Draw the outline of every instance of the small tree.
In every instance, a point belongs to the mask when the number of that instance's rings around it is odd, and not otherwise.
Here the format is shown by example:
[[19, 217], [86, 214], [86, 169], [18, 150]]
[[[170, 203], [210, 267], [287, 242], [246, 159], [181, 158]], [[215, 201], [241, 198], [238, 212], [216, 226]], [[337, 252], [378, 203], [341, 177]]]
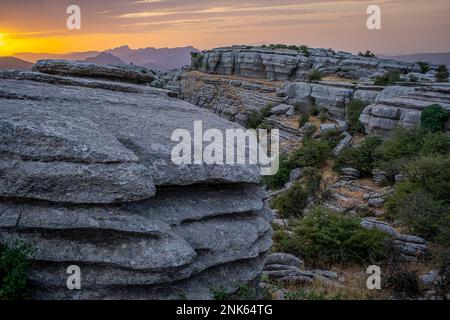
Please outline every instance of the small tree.
[[419, 65], [419, 66], [421, 70], [421, 73], [424, 74], [428, 72], [429, 70], [430, 72], [430, 64], [428, 62], [420, 61], [416, 63]]
[[436, 81], [441, 82], [447, 82], [449, 77], [449, 73], [447, 68], [446, 65], [439, 65], [439, 66], [436, 73]]
[[376, 57], [374, 53], [373, 53], [369, 50], [368, 49], [365, 53], [359, 52], [358, 55], [363, 57], [370, 58], [374, 58]]
[[307, 77], [309, 81], [318, 81], [322, 80], [323, 75], [322, 74], [319, 70], [313, 69], [308, 73]]
[[434, 104], [425, 108], [421, 115], [421, 126], [426, 129], [434, 131], [442, 131], [443, 129], [444, 122], [450, 117], [450, 113], [442, 108], [439, 104]]

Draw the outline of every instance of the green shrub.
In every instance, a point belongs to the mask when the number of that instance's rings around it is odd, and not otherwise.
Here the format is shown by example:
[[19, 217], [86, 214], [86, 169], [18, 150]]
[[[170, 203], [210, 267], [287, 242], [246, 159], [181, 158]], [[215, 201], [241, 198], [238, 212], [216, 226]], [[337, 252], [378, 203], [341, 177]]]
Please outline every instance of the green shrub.
[[365, 53], [359, 52], [358, 55], [364, 57], [370, 58], [374, 58], [376, 57], [375, 54], [368, 50]]
[[364, 109], [367, 105], [367, 104], [360, 100], [355, 99], [350, 102], [346, 107], [346, 115], [347, 121], [349, 125], [349, 131], [353, 133], [360, 132], [364, 132], [364, 128], [359, 119]]
[[320, 114], [319, 115], [319, 119], [322, 123], [326, 122], [329, 118], [327, 110], [323, 110], [325, 109], [321, 110]]
[[327, 142], [312, 139], [308, 139], [304, 141], [303, 146], [296, 150], [292, 152], [289, 158], [290, 161], [294, 167], [318, 167], [322, 166], [331, 155], [331, 149]]
[[400, 72], [396, 71], [389, 71], [383, 75], [375, 78], [374, 84], [377, 85], [382, 86], [386, 86], [395, 85], [395, 83], [400, 81]]
[[421, 115], [421, 126], [426, 129], [433, 131], [442, 131], [445, 121], [450, 117], [450, 113], [437, 104], [434, 104], [424, 109]]
[[316, 125], [312, 125], [308, 127], [304, 133], [304, 139], [306, 140], [310, 140], [314, 135], [317, 132], [318, 128]]
[[298, 48], [300, 49], [299, 51], [307, 57], [309, 57], [311, 54], [309, 50], [308, 46], [304, 45], [302, 45]]
[[439, 132], [435, 133], [426, 133], [420, 142], [421, 143], [420, 150], [420, 155], [425, 156], [432, 156], [445, 155], [450, 153], [450, 137], [444, 133]]
[[0, 300], [21, 300], [29, 297], [29, 291], [27, 277], [30, 264], [27, 258], [31, 252], [31, 249], [27, 246], [21, 243], [16, 243], [18, 244], [8, 246], [0, 243]]
[[338, 129], [331, 129], [321, 133], [321, 140], [327, 142], [332, 150], [333, 149], [334, 149], [342, 139], [342, 132]]
[[430, 71], [430, 63], [421, 61], [417, 62], [417, 63], [419, 66], [421, 70], [421, 73], [424, 74], [425, 74]]
[[272, 204], [273, 208], [277, 209], [281, 217], [288, 218], [301, 217], [305, 208], [307, 207], [308, 203], [308, 193], [304, 189], [301, 183], [297, 182], [286, 192], [275, 199]]
[[302, 181], [304, 186], [304, 189], [308, 195], [313, 197], [316, 198], [320, 195], [321, 191], [321, 184], [323, 177], [320, 172], [317, 168], [309, 167], [308, 167], [304, 169]]
[[313, 104], [310, 109], [310, 114], [313, 116], [318, 116], [320, 113], [320, 109], [314, 104]]
[[264, 108], [259, 111], [252, 111], [249, 115], [247, 122], [247, 127], [251, 129], [255, 129], [262, 125], [265, 119], [270, 116], [270, 112], [273, 106], [269, 105], [268, 106]]
[[422, 143], [421, 142], [426, 133], [425, 131], [418, 129], [408, 129], [400, 127], [395, 130], [393, 135], [388, 139], [383, 142], [376, 150], [376, 155], [379, 159], [380, 162], [386, 162], [398, 159], [409, 158], [417, 156], [420, 152], [421, 147]]
[[436, 73], [436, 81], [441, 82], [447, 82], [449, 77], [449, 73], [446, 65], [439, 65], [437, 70]]
[[194, 69], [199, 69], [201, 66], [203, 58], [203, 55], [201, 53], [197, 52], [191, 52], [191, 64]]
[[398, 128], [392, 137], [384, 141], [375, 151], [374, 156], [377, 160], [375, 166], [386, 172], [389, 180], [393, 181], [395, 175], [402, 172], [407, 164], [412, 161], [421, 156], [435, 156], [448, 154], [450, 149], [450, 138], [444, 134], [439, 132], [435, 133], [424, 130], [419, 128], [413, 129]]
[[303, 113], [299, 119], [299, 128], [301, 128], [307, 123], [310, 121], [310, 114], [308, 113]]
[[277, 174], [270, 176], [266, 176], [263, 178], [263, 182], [271, 189], [278, 189], [283, 187], [288, 181], [290, 177], [290, 172], [294, 169], [290, 162], [289, 161], [287, 156], [281, 155], [280, 158], [280, 162], [279, 169], [277, 173]]
[[[415, 186], [405, 192], [405, 186], [401, 186], [401, 191], [396, 192], [394, 196], [389, 199], [388, 212], [388, 216], [400, 221], [406, 225], [411, 233], [429, 240], [445, 241], [450, 231], [450, 207], [444, 205], [442, 201], [436, 200], [427, 192], [421, 189], [417, 190]], [[407, 182], [406, 186], [411, 186]]]
[[445, 201], [446, 203], [450, 203], [450, 156], [440, 156], [438, 157], [423, 157], [409, 164], [406, 168], [406, 175], [411, 182], [419, 186], [431, 194], [435, 199]]
[[341, 154], [339, 155], [335, 166], [336, 170], [339, 170], [345, 167], [350, 167], [354, 168], [358, 170], [364, 175], [370, 175], [372, 171], [375, 167], [376, 158], [375, 154], [375, 150], [382, 144], [382, 140], [377, 137], [368, 137], [362, 144], [356, 147], [347, 148], [343, 150]]
[[323, 75], [322, 74], [319, 70], [313, 69], [308, 73], [307, 77], [308, 81], [318, 81], [322, 80]]
[[359, 219], [338, 214], [319, 207], [315, 207], [306, 216], [295, 224], [293, 240], [294, 246], [293, 253], [304, 258], [309, 263], [323, 265], [331, 265], [337, 263], [345, 265], [350, 264], [364, 264], [371, 263], [385, 257], [388, 252], [389, 248], [386, 234], [378, 230], [373, 229], [369, 230], [362, 227]]

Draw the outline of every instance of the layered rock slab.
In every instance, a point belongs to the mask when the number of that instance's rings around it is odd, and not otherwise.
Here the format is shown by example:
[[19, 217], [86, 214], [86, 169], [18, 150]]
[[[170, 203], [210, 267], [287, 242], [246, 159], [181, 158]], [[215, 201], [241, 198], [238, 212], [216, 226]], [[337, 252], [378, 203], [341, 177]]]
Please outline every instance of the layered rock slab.
[[[92, 81], [98, 85], [98, 80], [83, 79], [81, 86], [72, 81], [63, 87], [64, 77], [57, 77], [58, 86], [50, 84], [47, 77], [41, 82], [39, 73], [20, 74], [2, 74], [0, 97], [0, 241], [6, 243], [25, 242], [33, 248], [30, 276], [36, 298], [55, 299], [130, 299], [211, 298], [213, 288], [233, 292], [243, 284], [255, 282], [261, 273], [267, 253], [270, 249], [272, 212], [263, 206], [264, 195], [259, 185], [259, 167], [251, 165], [197, 165], [175, 166], [171, 161], [171, 134], [175, 129], [182, 128], [192, 132], [194, 121], [202, 121], [204, 129], [215, 128], [222, 131], [240, 127], [182, 101], [167, 97], [167, 92], [147, 90], [126, 90], [128, 85], [101, 88], [88, 85]], [[67, 266], [78, 265], [82, 273], [82, 291], [71, 291], [66, 288]]]

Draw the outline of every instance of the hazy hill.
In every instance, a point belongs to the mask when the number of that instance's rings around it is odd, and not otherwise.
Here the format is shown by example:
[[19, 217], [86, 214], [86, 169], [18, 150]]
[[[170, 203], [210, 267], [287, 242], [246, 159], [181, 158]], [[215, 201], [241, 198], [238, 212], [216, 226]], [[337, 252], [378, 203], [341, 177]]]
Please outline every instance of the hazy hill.
[[152, 48], [132, 49], [127, 46], [123, 46], [116, 48], [104, 51], [117, 57], [118, 57], [126, 63], [132, 63], [136, 65], [143, 66], [151, 69], [164, 71], [181, 67], [190, 64], [191, 57], [190, 56], [190, 52], [198, 52], [198, 50], [191, 46], [176, 48]]
[[97, 56], [101, 52], [95, 51], [90, 51], [86, 52], [75, 52], [62, 54], [40, 53], [18, 53], [14, 54], [14, 56], [31, 62], [35, 62], [42, 59], [51, 59], [74, 60], [83, 60]]
[[104, 65], [111, 65], [109, 64], [116, 65], [120, 65], [127, 64], [119, 58], [113, 55], [108, 53], [103, 52], [98, 55], [94, 57], [85, 59], [84, 61]]
[[176, 48], [151, 48], [131, 49], [127, 45], [107, 50], [103, 52], [96, 51], [80, 52], [75, 52], [63, 54], [35, 53], [18, 53], [13, 56], [29, 61], [35, 62], [41, 59], [60, 59], [67, 60], [88, 61], [103, 64], [132, 64], [149, 68], [162, 71], [178, 68], [190, 64], [190, 53], [200, 51], [191, 46]]
[[14, 57], [0, 57], [0, 69], [5, 69], [26, 70], [31, 70], [31, 68], [33, 64], [27, 61]]

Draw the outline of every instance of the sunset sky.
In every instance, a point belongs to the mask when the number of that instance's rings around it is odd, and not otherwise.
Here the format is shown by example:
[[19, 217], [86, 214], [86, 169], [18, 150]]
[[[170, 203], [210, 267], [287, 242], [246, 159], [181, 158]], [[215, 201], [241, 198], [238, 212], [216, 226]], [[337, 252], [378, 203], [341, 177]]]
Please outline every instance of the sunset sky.
[[[247, 44], [251, 45], [268, 43], [305, 44], [311, 47], [323, 47], [356, 52], [369, 49], [377, 53], [391, 54], [450, 51], [450, 0], [382, 0], [376, 1], [354, 0], [156, 0], [69, 0], [0, 0], [0, 57], [21, 52], [38, 52], [59, 53], [77, 51], [102, 50], [126, 44], [133, 48], [148, 47], [175, 47], [191, 45], [203, 49], [234, 44]], [[369, 4], [378, 4], [382, 10], [382, 30], [370, 31], [366, 28], [366, 9]], [[74, 31], [66, 29], [66, 7], [74, 3], [81, 7], [82, 19], [82, 29]]]

